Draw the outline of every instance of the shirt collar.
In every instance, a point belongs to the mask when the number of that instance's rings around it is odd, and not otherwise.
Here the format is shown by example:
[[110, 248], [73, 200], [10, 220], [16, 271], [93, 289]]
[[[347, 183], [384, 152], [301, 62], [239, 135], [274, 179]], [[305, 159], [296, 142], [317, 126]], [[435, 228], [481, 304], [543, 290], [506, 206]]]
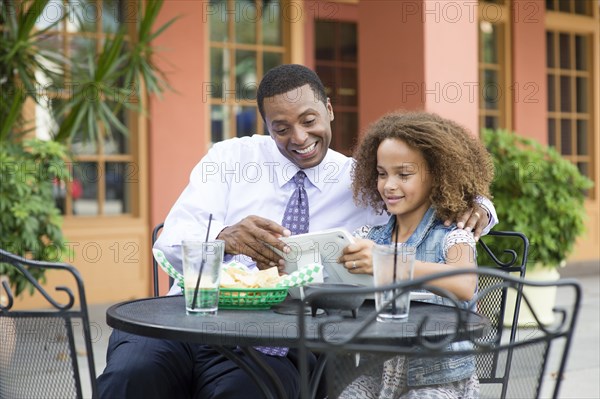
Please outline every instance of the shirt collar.
[[[279, 187], [282, 187], [292, 179], [297, 172], [301, 170], [298, 166], [281, 154], [272, 138], [272, 150], [273, 160], [275, 167], [275, 174]], [[331, 177], [331, 166], [327, 170], [326, 167], [330, 162], [335, 162], [332, 149], [328, 149], [323, 161], [316, 166], [311, 168], [303, 169], [310, 183], [320, 191], [323, 191], [325, 184], [325, 176]]]

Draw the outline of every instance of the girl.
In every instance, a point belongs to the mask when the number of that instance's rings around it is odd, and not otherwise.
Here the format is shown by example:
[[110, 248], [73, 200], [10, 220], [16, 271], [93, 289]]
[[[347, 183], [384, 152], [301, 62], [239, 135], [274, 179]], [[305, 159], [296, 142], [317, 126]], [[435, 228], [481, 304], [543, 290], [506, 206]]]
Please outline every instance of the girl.
[[[353, 176], [353, 194], [356, 202], [380, 210], [386, 210], [391, 216], [387, 224], [373, 227], [365, 226], [357, 233], [363, 238], [347, 248], [341, 260], [351, 273], [373, 274], [370, 250], [374, 244], [390, 244], [395, 241], [417, 247], [417, 260], [414, 266], [414, 276], [418, 277], [455, 268], [476, 267], [473, 233], [459, 229], [455, 225], [445, 226], [443, 221], [461, 214], [474, 206], [477, 195], [489, 196], [489, 186], [493, 178], [493, 163], [484, 146], [458, 124], [430, 113], [413, 112], [409, 113], [394, 113], [386, 115], [372, 125], [355, 153], [356, 164]], [[382, 368], [360, 377], [347, 387], [341, 397], [388, 398], [470, 398], [479, 396], [479, 387], [473, 358], [455, 356], [450, 359], [440, 360], [397, 357], [384, 363]], [[449, 291], [462, 300], [470, 300], [476, 289], [476, 277], [436, 279], [436, 285]], [[435, 295], [433, 302], [443, 304], [446, 299]], [[460, 349], [465, 343], [458, 342], [449, 349]]]

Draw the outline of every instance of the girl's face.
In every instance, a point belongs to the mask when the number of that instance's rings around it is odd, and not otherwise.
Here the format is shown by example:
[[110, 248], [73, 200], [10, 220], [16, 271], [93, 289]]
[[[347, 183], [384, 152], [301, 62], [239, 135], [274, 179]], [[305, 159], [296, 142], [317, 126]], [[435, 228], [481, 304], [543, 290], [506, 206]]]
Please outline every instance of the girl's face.
[[432, 189], [432, 178], [429, 172], [427, 164], [421, 152], [408, 146], [405, 142], [399, 139], [386, 139], [380, 143], [377, 152], [377, 161], [378, 179], [377, 188], [390, 214], [406, 217], [414, 215], [418, 222], [431, 205], [429, 197]]

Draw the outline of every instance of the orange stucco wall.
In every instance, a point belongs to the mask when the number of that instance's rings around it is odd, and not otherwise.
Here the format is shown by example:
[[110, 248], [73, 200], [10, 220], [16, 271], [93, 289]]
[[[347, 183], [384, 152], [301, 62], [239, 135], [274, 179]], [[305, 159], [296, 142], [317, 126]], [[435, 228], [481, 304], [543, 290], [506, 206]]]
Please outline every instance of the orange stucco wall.
[[477, 10], [473, 2], [451, 2], [427, 0], [414, 1], [366, 1], [358, 3], [359, 36], [360, 88], [360, 110], [361, 130], [384, 113], [401, 108], [406, 109], [423, 109], [455, 119], [474, 132], [478, 132], [477, 61]]
[[454, 2], [425, 0], [422, 5], [423, 9], [422, 16], [424, 23], [424, 31], [425, 69], [424, 84], [421, 88], [421, 94], [425, 100], [425, 110], [439, 114], [444, 117], [453, 119], [468, 128], [474, 136], [479, 136], [478, 117], [478, 37], [477, 8], [473, 2]]
[[511, 90], [513, 97], [513, 123], [512, 130], [522, 135], [535, 139], [541, 143], [547, 144], [547, 95], [546, 72], [545, 5], [543, 0], [536, 0], [527, 2], [519, 1], [515, 2], [513, 9], [512, 28], [512, 61], [513, 59]]
[[150, 220], [153, 225], [163, 220], [180, 193], [187, 183], [190, 171], [207, 150], [208, 109], [203, 91], [204, 83], [208, 81], [208, 64], [205, 58], [207, 51], [206, 23], [209, 10], [206, 2], [181, 0], [170, 0], [165, 2], [157, 22], [158, 27], [170, 19], [179, 15], [179, 19], [156, 40], [156, 45], [162, 50], [155, 60], [158, 66], [167, 73], [168, 79], [174, 91], [168, 91], [160, 98], [154, 97], [150, 99], [149, 125], [150, 198]]
[[408, 95], [406, 88], [420, 87], [424, 79], [424, 32], [419, 11], [412, 9], [420, 2], [409, 2], [378, 0], [358, 2], [358, 10], [359, 35], [358, 39], [360, 76], [359, 81], [359, 115], [361, 131], [383, 114], [399, 108], [412, 109], [423, 108], [423, 102], [420, 95]]

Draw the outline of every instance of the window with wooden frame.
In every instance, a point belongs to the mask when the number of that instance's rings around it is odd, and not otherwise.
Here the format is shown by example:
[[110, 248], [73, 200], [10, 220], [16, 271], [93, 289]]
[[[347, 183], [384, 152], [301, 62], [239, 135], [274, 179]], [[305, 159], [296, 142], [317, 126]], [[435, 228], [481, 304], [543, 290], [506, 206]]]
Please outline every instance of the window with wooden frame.
[[263, 132], [264, 128], [256, 102], [256, 93], [259, 81], [266, 71], [287, 61], [287, 45], [289, 34], [289, 25], [291, 9], [288, 2], [281, 0], [210, 0], [209, 6], [211, 10], [209, 22], [210, 40], [210, 83], [205, 87], [206, 95], [210, 98], [211, 142], [216, 142], [233, 137], [241, 137]]
[[325, 87], [328, 96], [331, 100], [335, 113], [335, 118], [332, 124], [333, 130], [331, 148], [344, 154], [351, 155], [352, 149], [356, 144], [358, 136], [358, 63], [357, 24], [353, 22], [346, 22], [326, 20], [315, 20], [315, 68]]
[[[42, 29], [60, 20], [48, 33], [40, 45], [63, 56], [63, 64], [60, 68], [64, 71], [63, 80], [49, 82], [46, 86], [42, 80], [39, 94], [47, 100], [35, 105], [36, 136], [49, 137], [55, 130], [60, 117], [53, 112], [72, 92], [74, 85], [80, 84], [74, 72], [75, 68], [91, 68], [88, 62], [100, 51], [106, 38], [125, 24], [130, 34], [126, 38], [129, 42], [135, 30], [138, 3], [134, 0], [80, 0], [76, 2], [65, 0], [50, 0], [37, 23], [37, 28]], [[135, 120], [124, 106], [116, 116], [130, 133], [126, 136], [119, 132], [108, 132], [100, 130], [103, 134], [95, 140], [83, 139], [86, 135], [81, 131], [75, 133], [70, 146], [72, 157], [70, 165], [72, 180], [66, 184], [58, 182], [55, 188], [55, 200], [61, 212], [67, 216], [94, 216], [132, 214], [136, 206], [133, 201], [140, 196], [136, 191], [138, 174], [136, 152], [137, 134]], [[110, 106], [111, 102], [137, 100], [118, 98], [116, 91], [114, 98], [99, 98], [97, 90], [90, 86], [86, 95], [91, 103], [101, 101]], [[89, 121], [81, 125], [83, 130], [89, 124], [98, 121]]]
[[511, 110], [512, 92], [507, 82], [510, 82], [510, 17], [511, 13], [509, 0], [481, 0], [479, 10], [479, 53], [478, 57], [479, 77], [478, 91], [479, 95], [479, 122], [480, 128], [487, 128], [496, 129], [500, 128], [511, 129]]
[[600, 27], [598, 13], [598, 9], [591, 6], [593, 2], [581, 1], [548, 1], [546, 3], [547, 8], [546, 23], [547, 79], [548, 91], [548, 143], [556, 148], [562, 156], [574, 163], [582, 174], [594, 180], [594, 165], [599, 154], [595, 153], [595, 141], [599, 139], [597, 130], [598, 123], [597, 107], [594, 87], [598, 87], [599, 74], [597, 65]]

